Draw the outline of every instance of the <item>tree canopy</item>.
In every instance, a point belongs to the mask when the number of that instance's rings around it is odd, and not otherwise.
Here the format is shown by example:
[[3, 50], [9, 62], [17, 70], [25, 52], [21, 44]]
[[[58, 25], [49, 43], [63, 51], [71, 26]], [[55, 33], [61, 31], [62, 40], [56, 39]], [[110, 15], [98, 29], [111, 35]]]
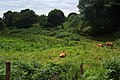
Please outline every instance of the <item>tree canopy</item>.
[[2, 18], [0, 18], [0, 31], [4, 26], [4, 24]]
[[119, 29], [120, 23], [119, 24], [120, 18], [120, 14], [119, 16], [120, 12], [120, 1], [118, 0], [79, 0], [79, 2], [78, 7], [80, 12], [84, 18], [85, 21], [89, 23], [89, 24], [92, 28], [92, 31], [95, 32], [101, 33], [105, 32], [108, 33], [106, 32], [111, 32], [111, 31], [113, 32]]
[[38, 18], [34, 11], [29, 9], [24, 9], [26, 10], [21, 10], [20, 12], [16, 12], [8, 11], [3, 14], [3, 20], [5, 24], [6, 27], [11, 28], [16, 28], [14, 27], [19, 28], [27, 28], [32, 26], [32, 24], [34, 24], [38, 19]]
[[40, 15], [38, 18], [38, 21], [40, 25], [41, 27], [46, 20], [47, 18], [47, 16], [43, 14], [44, 15]]
[[77, 15], [77, 13], [73, 12], [68, 14], [68, 18], [74, 15]]
[[29, 9], [24, 9], [26, 10], [21, 10], [20, 15], [21, 20], [20, 18], [20, 25], [22, 25], [18, 27], [26, 28], [32, 26], [32, 24], [34, 24], [37, 20], [37, 16], [34, 11]]
[[5, 24], [5, 26], [10, 27], [12, 27], [13, 15], [12, 11], [8, 11], [3, 14], [4, 16], [3, 15], [3, 20]]
[[47, 20], [45, 24], [46, 24], [46, 26], [52, 27], [62, 25], [62, 24], [65, 20], [65, 18], [64, 14], [61, 10], [57, 9], [53, 9], [55, 10], [51, 10], [48, 15]]

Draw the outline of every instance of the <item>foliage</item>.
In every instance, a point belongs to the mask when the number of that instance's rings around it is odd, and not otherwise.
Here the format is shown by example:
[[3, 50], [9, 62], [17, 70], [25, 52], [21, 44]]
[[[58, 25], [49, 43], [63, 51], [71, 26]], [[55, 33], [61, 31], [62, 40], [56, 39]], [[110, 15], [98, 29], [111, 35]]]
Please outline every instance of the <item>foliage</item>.
[[120, 46], [120, 39], [117, 39], [116, 42], [115, 42], [117, 46]]
[[80, 37], [79, 39], [80, 36], [74, 33], [72, 33], [64, 31], [60, 30], [62, 31], [57, 32], [55, 36], [55, 37], [60, 38], [61, 38], [65, 39], [69, 41], [70, 40], [74, 40], [72, 41], [76, 40], [74, 41], [80, 41]]
[[36, 21], [37, 23], [37, 16], [34, 11], [29, 9], [24, 9], [26, 10], [21, 10], [20, 15], [21, 21], [20, 19], [20, 24], [19, 28], [24, 28], [31, 27], [33, 23], [34, 24]]
[[116, 38], [115, 44], [116, 46], [120, 46], [120, 32], [117, 32], [113, 34], [113, 37]]
[[73, 12], [71, 13], [69, 13], [67, 18], [68, 18], [74, 15], [77, 15], [77, 13]]
[[12, 65], [12, 80], [17, 80], [15, 79], [24, 80], [39, 80], [34, 78], [34, 77], [37, 71], [38, 70], [42, 67], [41, 64], [34, 61], [33, 61], [29, 63], [24, 62], [20, 61], [12, 63], [13, 67]]
[[120, 37], [120, 32], [119, 31], [113, 34], [113, 36], [114, 38], [119, 39]]
[[5, 24], [6, 27], [12, 27], [12, 23], [13, 17], [12, 11], [8, 11], [3, 14], [4, 16], [3, 15], [3, 20]]
[[120, 78], [120, 74], [119, 76], [120, 72], [120, 67], [119, 63], [120, 65], [120, 61], [119, 57], [114, 57], [111, 59], [103, 61], [99, 68], [95, 67], [97, 68], [91, 69], [90, 69], [86, 71], [85, 72], [83, 76], [83, 80], [119, 80]]
[[60, 28], [56, 27], [58, 28], [49, 28], [45, 29], [47, 28], [36, 27], [32, 27], [28, 29], [22, 31], [22, 30], [13, 30], [9, 33], [13, 33], [11, 34], [15, 33], [19, 32], [18, 33], [21, 31], [21, 33], [24, 34], [29, 34], [40, 35], [49, 36], [61, 39], [65, 39], [65, 42], [67, 39], [67, 41], [71, 40], [75, 41], [73, 40], [78, 41], [80, 41], [80, 35], [77, 34], [69, 31], [65, 29], [61, 29], [61, 26]]
[[106, 80], [105, 77], [106, 77], [105, 73], [105, 69], [103, 68], [97, 68], [99, 69], [96, 68], [94, 69], [90, 69], [85, 72], [83, 76], [83, 80]]
[[[76, 41], [80, 41], [80, 36], [76, 34], [68, 32], [64, 31], [66, 30], [60, 29], [55, 31], [53, 30], [41, 30], [38, 28], [31, 27], [31, 28], [25, 30], [21, 29], [7, 30], [4, 29], [1, 33], [1, 35], [4, 35], [0, 37], [1, 38], [0, 43], [0, 51], [3, 52], [37, 52], [48, 49], [52, 48], [57, 47], [67, 46], [76, 44], [75, 40]], [[7, 37], [2, 37], [5, 36]]]
[[[113, 76], [110, 74], [112, 70], [106, 69], [107, 68], [101, 66], [101, 64], [104, 60], [109, 59], [114, 56], [119, 56], [119, 52], [120, 50], [118, 46], [116, 49], [110, 49], [105, 47], [97, 47], [97, 45], [100, 41], [92, 40], [90, 36], [84, 37], [79, 35], [74, 32], [68, 30], [67, 26], [63, 29], [59, 28], [60, 27], [54, 28], [44, 28], [37, 26], [32, 26], [34, 27], [23, 29], [22, 29], [3, 30], [3, 35], [0, 35], [0, 60], [3, 61], [11, 61], [12, 65], [12, 75], [11, 73], [12, 80], [18, 80], [16, 79], [23, 80], [46, 80], [51, 79], [55, 76], [58, 76], [60, 80], [87, 80], [107, 80], [109, 76]], [[81, 79], [79, 67], [81, 62], [84, 62], [84, 73], [82, 79]], [[67, 55], [65, 58], [59, 58], [59, 53], [64, 50], [65, 50]], [[3, 65], [5, 64], [1, 63], [0, 64], [0, 74], [4, 75], [5, 71]], [[83, 19], [78, 15], [75, 16], [79, 22], [79, 18], [76, 17], [79, 16], [81, 21]], [[74, 21], [73, 19], [72, 21], [72, 16], [69, 17], [71, 17], [70, 22]], [[98, 37], [98, 39], [103, 40], [103, 38]], [[105, 38], [106, 42], [107, 41], [109, 39]], [[5, 34], [4, 34], [4, 30], [7, 33]], [[102, 43], [105, 41], [101, 41]], [[79, 24], [79, 23], [80, 22], [76, 23]]]
[[0, 18], [0, 30], [2, 30], [4, 26], [4, 24], [2, 18]]
[[[46, 80], [50, 79], [50, 80], [54, 78], [55, 76], [59, 77], [60, 80], [64, 79], [69, 80], [78, 80], [79, 78], [79, 73], [78, 69], [79, 70], [78, 66], [73, 65], [75, 64], [69, 63], [64, 64], [58, 63], [49, 63], [45, 65], [41, 64], [41, 62], [35, 61], [28, 62], [20, 61], [14, 61], [16, 62], [11, 62], [12, 66], [11, 65], [12, 70], [11, 77], [12, 80]], [[0, 65], [0, 69], [3, 69], [1, 70], [3, 75], [4, 71], [5, 73], [4, 69], [4, 65], [5, 66], [3, 63], [5, 62], [1, 62]]]
[[[13, 20], [11, 20], [12, 22], [12, 27], [15, 28], [19, 28], [19, 26], [22, 26], [20, 22], [21, 21], [21, 17], [19, 16], [21, 16], [19, 12], [12, 12], [13, 16]], [[7, 26], [6, 25], [6, 27], [7, 27]]]
[[69, 24], [69, 28], [72, 28], [72, 32], [73, 31], [77, 33], [82, 33], [83, 32], [83, 28], [85, 28], [84, 25], [83, 17], [79, 15], [71, 15], [68, 19]]
[[63, 25], [61, 24], [65, 21], [65, 17], [64, 14], [61, 10], [57, 9], [53, 9], [55, 10], [51, 10], [48, 15], [46, 22], [44, 24], [45, 27], [51, 27], [58, 26]]
[[107, 79], [118, 80], [120, 79], [120, 57], [113, 57], [112, 59], [105, 62], [104, 65], [104, 66], [106, 70]]
[[120, 9], [119, 6], [120, 8], [119, 1], [117, 0], [79, 0], [79, 4], [78, 7], [80, 11], [83, 16], [85, 21], [87, 21], [92, 28], [91, 27], [93, 34], [102, 34], [106, 33], [106, 34], [110, 32], [110, 33], [113, 32], [117, 31], [120, 25], [119, 20], [120, 20], [119, 13]]
[[37, 74], [39, 79], [41, 80], [45, 80], [52, 79], [53, 76], [58, 74], [58, 75], [62, 72], [63, 68], [64, 67], [60, 65], [62, 64], [54, 63], [50, 63], [48, 64], [40, 70], [38, 74]]
[[[12, 80], [52, 80], [55, 76], [59, 77], [60, 80], [109, 80], [107, 79], [119, 80], [120, 76], [120, 62], [119, 58], [120, 54], [120, 50], [119, 45], [120, 45], [120, 41], [119, 39], [115, 41], [115, 44], [118, 45], [117, 48], [113, 49], [108, 48], [104, 46], [105, 47], [98, 47], [97, 45], [98, 43], [102, 43], [104, 44], [109, 39], [105, 38], [105, 42], [101, 37], [95, 37], [95, 40], [92, 38], [88, 36], [81, 36], [78, 34], [92, 30], [95, 32], [100, 30], [100, 32], [106, 30], [111, 29], [115, 29], [110, 27], [114, 25], [113, 24], [118, 23], [119, 17], [115, 19], [113, 17], [116, 14], [117, 10], [115, 6], [117, 5], [119, 7], [117, 3], [114, 3], [115, 1], [117, 2], [117, 0], [106, 0], [106, 2], [101, 0], [79, 0], [79, 2], [81, 2], [78, 6], [80, 9], [81, 13], [80, 15], [75, 13], [70, 13], [66, 22], [64, 24], [65, 18], [64, 14], [61, 10], [55, 9], [50, 12], [48, 16], [42, 15], [40, 16], [36, 15], [34, 11], [29, 9], [22, 10], [19, 12], [15, 12], [9, 11], [5, 13], [4, 14], [3, 20], [5, 24], [5, 26], [1, 32], [0, 37], [0, 60], [3, 62], [0, 62], [0, 75], [5, 75], [5, 69], [4, 62], [9, 61], [11, 61], [12, 65], [11, 76]], [[84, 74], [80, 76], [80, 63], [84, 63]], [[67, 55], [64, 59], [59, 57], [59, 53], [64, 50], [65, 51]], [[114, 55], [114, 57], [118, 56], [118, 58], [111, 59]], [[115, 14], [114, 13], [108, 13], [114, 11], [115, 9]], [[24, 29], [15, 29], [17, 28], [26, 28]], [[109, 59], [108, 61], [102, 62], [107, 59]], [[15, 28], [11, 30], [7, 28]], [[1, 18], [0, 23], [3, 22]], [[97, 41], [96, 40], [102, 40], [104, 41]], [[115, 34], [118, 36], [119, 34], [120, 33]], [[111, 14], [114, 15], [110, 17]], [[43, 27], [47, 27], [48, 28], [43, 28]], [[119, 25], [117, 24], [114, 26]], [[71, 31], [68, 30], [71, 29]]]
[[33, 26], [31, 25], [38, 21], [38, 18], [34, 11], [29, 9], [24, 9], [26, 10], [21, 10], [20, 12], [16, 12], [8, 11], [4, 13], [3, 20], [5, 24], [6, 27], [11, 28], [27, 28]]
[[61, 79], [70, 80], [76, 80], [80, 79], [79, 65], [77, 64], [72, 63], [68, 61], [69, 62], [66, 62], [63, 66], [63, 70], [60, 75], [60, 79], [63, 80]]
[[[117, 57], [111, 60], [106, 61], [106, 59], [103, 63], [103, 65], [99, 65], [99, 67], [100, 68], [96, 67], [89, 69], [85, 69], [84, 74], [82, 75], [80, 75], [79, 64], [77, 63], [78, 64], [74, 63], [71, 63], [71, 60], [68, 61], [63, 64], [64, 63], [55, 63], [51, 62], [46, 64], [42, 64], [41, 62], [37, 61], [26, 62], [22, 61], [18, 61], [12, 62], [12, 75], [11, 73], [12, 80], [17, 80], [15, 79], [24, 80], [46, 80], [50, 79], [50, 80], [54, 78], [55, 76], [59, 78], [61, 80], [65, 79], [66, 80], [80, 80], [78, 79], [85, 80], [109, 80], [107, 79], [115, 80], [119, 80], [120, 76], [119, 74], [120, 72], [120, 68], [119, 61], [120, 63], [119, 57]], [[0, 63], [0, 68], [2, 72], [1, 73], [3, 74], [5, 72], [3, 68], [4, 66], [3, 62]]]
[[5, 63], [2, 61], [0, 61], [0, 78], [1, 80], [5, 80], [5, 65], [4, 67]]
[[42, 14], [44, 15], [40, 15], [38, 21], [40, 25], [41, 26], [42, 26], [44, 22], [45, 22], [47, 17], [45, 16], [47, 15]]

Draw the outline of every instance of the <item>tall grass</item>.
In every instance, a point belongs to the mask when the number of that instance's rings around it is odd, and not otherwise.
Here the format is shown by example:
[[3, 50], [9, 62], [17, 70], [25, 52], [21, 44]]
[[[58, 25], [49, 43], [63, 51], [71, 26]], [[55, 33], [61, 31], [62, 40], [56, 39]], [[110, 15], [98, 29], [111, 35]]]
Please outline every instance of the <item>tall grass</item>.
[[[104, 60], [109, 59], [113, 57], [120, 56], [120, 52], [119, 45], [114, 49], [108, 48], [104, 46], [105, 47], [97, 47], [98, 42], [99, 43], [104, 43], [104, 41], [96, 41], [87, 37], [83, 37], [77, 34], [62, 29], [54, 30], [36, 28], [28, 28], [30, 29], [21, 30], [23, 29], [17, 30], [12, 30], [4, 35], [0, 35], [0, 60], [5, 62], [7, 61], [11, 61], [12, 63], [12, 79], [15, 80], [19, 77], [19, 80], [37, 80], [41, 79], [42, 80], [46, 80], [51, 79], [54, 75], [59, 73], [59, 76], [61, 80], [79, 80], [80, 78], [80, 74], [79, 68], [81, 63], [85, 64], [84, 65], [84, 72], [83, 79], [86, 80], [105, 80], [102, 78], [107, 76], [104, 76], [106, 71], [101, 64]], [[59, 55], [62, 50], [63, 52], [63, 49], [66, 53], [68, 55], [64, 58], [60, 58]], [[4, 75], [4, 70], [2, 62], [0, 64], [0, 73]], [[119, 40], [115, 42], [119, 44]]]

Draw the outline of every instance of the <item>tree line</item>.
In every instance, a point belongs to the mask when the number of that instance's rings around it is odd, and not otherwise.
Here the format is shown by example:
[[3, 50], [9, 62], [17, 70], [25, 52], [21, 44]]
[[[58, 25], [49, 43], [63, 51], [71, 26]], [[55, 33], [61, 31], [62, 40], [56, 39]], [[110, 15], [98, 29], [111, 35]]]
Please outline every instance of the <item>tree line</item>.
[[38, 22], [40, 26], [49, 27], [57, 26], [62, 25], [62, 24], [65, 20], [65, 16], [63, 12], [61, 10], [57, 9], [51, 10], [48, 15], [49, 16], [43, 15], [45, 14], [38, 16], [40, 15], [37, 15], [34, 11], [29, 9], [24, 9], [26, 10], [21, 10], [20, 12], [16, 12], [8, 11], [3, 14], [3, 18], [0, 18], [0, 30], [5, 27], [10, 28], [8, 29], [19, 28], [27, 28], [32, 27], [33, 24]]
[[85, 23], [88, 25], [86, 26], [90, 26], [91, 33], [96, 34], [94, 33], [101, 34], [108, 34], [113, 32], [113, 33], [120, 30], [120, 14], [119, 16], [120, 12], [120, 0], [79, 0], [79, 2], [78, 7], [81, 14]]
[[45, 14], [38, 16], [40, 15], [36, 15], [34, 11], [29, 9], [21, 10], [20, 12], [16, 12], [8, 11], [3, 14], [3, 18], [0, 18], [0, 31], [3, 27], [14, 28], [27, 28], [32, 27], [33, 24], [37, 22], [38, 22], [40, 26], [45, 27], [54, 27], [59, 26], [61, 25], [63, 29], [63, 23], [67, 23], [67, 28], [73, 30], [74, 32], [81, 33], [85, 33], [95, 35], [102, 35], [111, 33], [115, 33], [115, 32], [120, 30], [120, 22], [119, 24], [120, 18], [120, 1], [118, 0], [79, 0], [79, 2], [77, 6], [79, 9], [80, 14], [75, 13], [71, 13], [66, 17], [62, 11], [58, 9], [51, 10], [48, 14], [48, 16], [44, 15]]

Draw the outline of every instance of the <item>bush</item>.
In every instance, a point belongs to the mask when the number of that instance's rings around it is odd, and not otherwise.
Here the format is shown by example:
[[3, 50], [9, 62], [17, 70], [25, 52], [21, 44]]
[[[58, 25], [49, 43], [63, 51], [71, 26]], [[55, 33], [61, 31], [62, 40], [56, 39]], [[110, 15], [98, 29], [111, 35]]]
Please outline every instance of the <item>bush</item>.
[[12, 71], [11, 78], [13, 80], [50, 80], [55, 76], [57, 75], [58, 76], [60, 80], [78, 80], [80, 78], [79, 67], [78, 65], [74, 64], [69, 62], [69, 63], [67, 62], [66, 64], [56, 63], [52, 63], [44, 64], [44, 65], [39, 62], [35, 61], [29, 62], [19, 61], [15, 61], [17, 62], [12, 62], [12, 66], [10, 67], [12, 67]]
[[96, 69], [90, 69], [85, 72], [83, 76], [83, 80], [104, 80], [105, 76], [105, 70], [102, 68], [96, 68], [98, 69], [94, 68]]
[[120, 39], [117, 39], [115, 42], [117, 46], [120, 46]]
[[107, 61], [103, 64], [105, 69], [106, 69], [106, 72], [107, 80], [109, 79], [116, 80], [120, 80], [120, 57], [116, 57], [116, 58], [113, 57], [112, 59]]
[[120, 32], [117, 32], [113, 34], [113, 37], [118, 39], [119, 37], [120, 39]]
[[70, 32], [65, 31], [63, 30], [59, 30], [56, 34], [55, 36], [58, 38], [63, 38], [67, 40], [67, 41], [71, 40], [80, 41], [80, 36], [77, 34]]
[[57, 34], [56, 37], [59, 38], [63, 38], [69, 36], [71, 34], [68, 32], [61, 32]]

